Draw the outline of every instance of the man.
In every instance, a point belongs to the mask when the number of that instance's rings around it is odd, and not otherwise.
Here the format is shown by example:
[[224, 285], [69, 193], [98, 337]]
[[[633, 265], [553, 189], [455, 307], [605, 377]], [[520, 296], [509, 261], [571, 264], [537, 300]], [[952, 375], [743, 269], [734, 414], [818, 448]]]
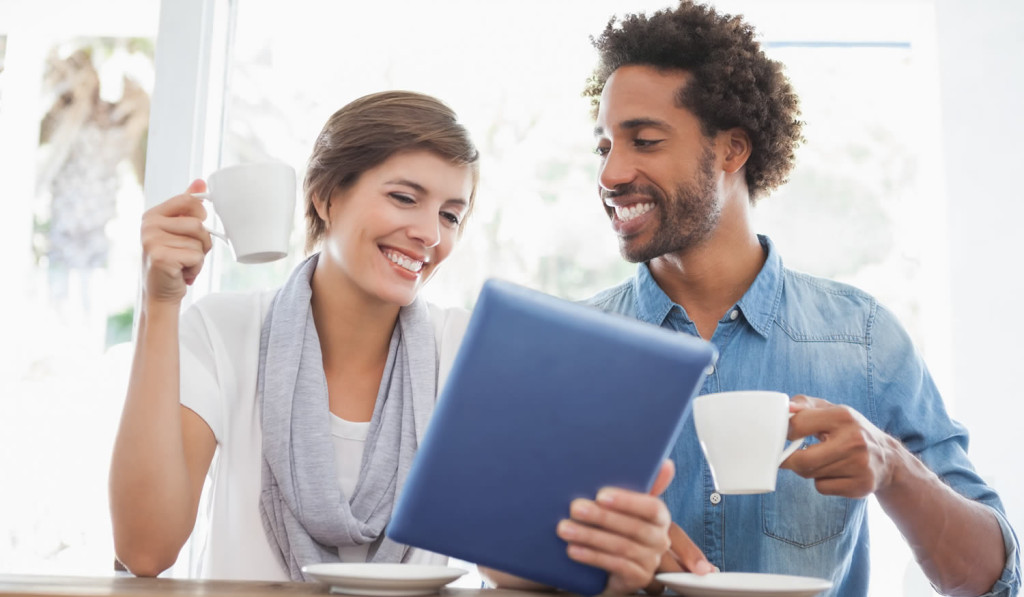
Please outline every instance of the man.
[[589, 300], [593, 306], [708, 339], [721, 353], [701, 393], [745, 389], [778, 390], [793, 396], [789, 438], [810, 436], [810, 445], [785, 461], [774, 493], [749, 496], [717, 495], [690, 423], [672, 454], [678, 474], [663, 496], [678, 526], [672, 530], [674, 565], [703, 574], [714, 569], [820, 576], [834, 581], [833, 595], [866, 595], [869, 573], [866, 497], [873, 494], [904, 536], [934, 587], [949, 595], [1016, 595], [1020, 585], [1018, 544], [997, 495], [975, 473], [966, 455], [967, 431], [949, 418], [927, 369], [893, 314], [856, 288], [787, 270], [770, 240], [753, 232], [748, 214], [754, 202], [785, 181], [801, 138], [797, 98], [779, 65], [764, 56], [749, 24], [708, 7], [684, 1], [677, 9], [613, 20], [595, 43], [602, 57], [585, 93], [595, 101], [600, 193], [625, 258], [640, 265], [634, 278]]

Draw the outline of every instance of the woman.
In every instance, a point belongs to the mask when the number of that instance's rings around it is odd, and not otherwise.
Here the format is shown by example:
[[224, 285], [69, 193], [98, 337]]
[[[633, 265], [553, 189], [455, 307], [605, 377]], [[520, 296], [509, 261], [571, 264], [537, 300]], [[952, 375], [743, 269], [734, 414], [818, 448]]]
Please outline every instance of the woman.
[[[473, 205], [478, 177], [478, 153], [452, 111], [434, 98], [410, 92], [385, 92], [362, 97], [333, 114], [316, 141], [305, 178], [307, 250], [320, 246], [276, 293], [210, 295], [178, 318], [181, 299], [201, 268], [212, 241], [202, 225], [206, 210], [192, 195], [206, 189], [202, 181], [144, 214], [142, 227], [145, 279], [135, 356], [111, 471], [111, 502], [116, 551], [121, 562], [136, 575], [156, 575], [172, 565], [195, 524], [205, 479], [210, 476], [209, 527], [201, 553], [200, 577], [302, 580], [301, 566], [322, 560], [444, 563], [444, 557], [390, 542], [383, 532], [435, 399], [439, 352], [456, 348], [465, 316], [427, 306], [416, 294], [455, 247]], [[654, 497], [622, 491], [615, 507], [600, 506], [562, 525], [578, 560], [610, 570], [610, 588], [632, 590], [647, 583], [667, 543], [667, 522], [651, 519], [651, 512], [668, 515]]]

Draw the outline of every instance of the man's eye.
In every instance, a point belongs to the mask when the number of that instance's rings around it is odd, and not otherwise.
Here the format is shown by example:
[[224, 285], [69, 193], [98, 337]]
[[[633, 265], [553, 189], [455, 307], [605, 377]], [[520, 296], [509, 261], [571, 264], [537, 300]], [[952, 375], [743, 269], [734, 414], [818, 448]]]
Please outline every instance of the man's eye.
[[662, 139], [638, 139], [640, 138], [634, 140], [634, 145], [639, 148], [649, 148], [654, 146], [662, 142]]
[[406, 194], [394, 192], [389, 194], [389, 196], [399, 202], [405, 204], [414, 204], [415, 202], [414, 198]]
[[610, 148], [603, 146], [599, 146], [594, 149], [594, 153], [599, 156], [603, 157], [607, 155], [610, 149]]

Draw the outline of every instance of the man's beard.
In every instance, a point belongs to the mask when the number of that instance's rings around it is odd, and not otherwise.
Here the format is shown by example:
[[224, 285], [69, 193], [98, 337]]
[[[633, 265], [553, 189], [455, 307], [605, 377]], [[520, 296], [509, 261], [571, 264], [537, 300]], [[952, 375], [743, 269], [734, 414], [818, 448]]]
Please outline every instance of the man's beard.
[[686, 251], [701, 244], [709, 238], [717, 226], [721, 215], [721, 208], [717, 201], [713, 170], [715, 155], [711, 147], [705, 147], [695, 180], [677, 185], [670, 199], [657, 188], [648, 185], [638, 186], [629, 185], [616, 189], [615, 194], [636, 194], [650, 197], [661, 212], [661, 218], [650, 240], [644, 244], [639, 244], [633, 239], [619, 237], [620, 251], [624, 259], [633, 263], [647, 262], [662, 255]]

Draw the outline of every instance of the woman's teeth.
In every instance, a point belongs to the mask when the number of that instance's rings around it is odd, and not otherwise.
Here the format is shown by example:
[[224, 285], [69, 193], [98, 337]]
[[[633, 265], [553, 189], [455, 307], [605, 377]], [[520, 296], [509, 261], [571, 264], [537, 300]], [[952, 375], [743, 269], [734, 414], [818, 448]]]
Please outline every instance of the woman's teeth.
[[385, 256], [393, 263], [413, 273], [418, 273], [423, 268], [424, 262], [412, 259], [396, 251], [384, 251]]

